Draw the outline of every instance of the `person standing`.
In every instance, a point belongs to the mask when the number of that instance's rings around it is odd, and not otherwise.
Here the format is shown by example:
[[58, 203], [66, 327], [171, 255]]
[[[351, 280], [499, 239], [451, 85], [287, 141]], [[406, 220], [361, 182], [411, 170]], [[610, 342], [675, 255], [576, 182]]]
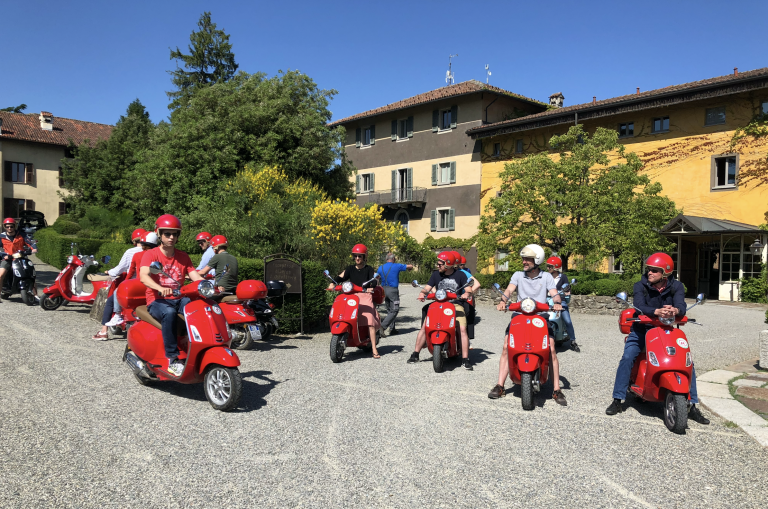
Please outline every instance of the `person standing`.
[[[377, 272], [382, 278], [382, 284], [385, 295], [385, 305], [387, 310], [387, 314], [382, 322], [381, 336], [398, 334], [395, 325], [395, 320], [399, 311], [400, 304], [399, 287], [399, 273], [409, 270], [413, 270], [413, 265], [396, 263], [396, 259], [394, 254], [390, 252], [386, 256], [386, 263], [378, 267]], [[389, 333], [386, 332], [389, 327]]]

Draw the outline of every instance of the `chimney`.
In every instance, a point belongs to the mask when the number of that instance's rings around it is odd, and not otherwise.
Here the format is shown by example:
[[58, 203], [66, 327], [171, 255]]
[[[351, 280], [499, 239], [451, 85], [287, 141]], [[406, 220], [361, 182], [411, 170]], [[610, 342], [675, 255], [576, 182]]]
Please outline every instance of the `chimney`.
[[738, 69], [736, 66], [734, 69], [734, 76], [737, 76], [738, 74]]
[[597, 103], [596, 102], [596, 96], [593, 96], [593, 104]]
[[638, 86], [636, 89], [636, 94], [639, 94], [640, 93], [640, 89]]
[[563, 93], [559, 92], [549, 96], [549, 104], [551, 107], [558, 108], [563, 107], [564, 103], [564, 98]]
[[52, 131], [53, 129], [53, 115], [49, 112], [41, 111], [39, 118], [40, 120], [40, 125], [43, 130]]

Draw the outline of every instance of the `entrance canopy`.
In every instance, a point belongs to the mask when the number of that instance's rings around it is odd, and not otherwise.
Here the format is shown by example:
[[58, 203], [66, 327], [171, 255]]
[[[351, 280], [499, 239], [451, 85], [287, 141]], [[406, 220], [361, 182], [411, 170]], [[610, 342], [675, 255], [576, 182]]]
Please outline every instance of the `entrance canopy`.
[[765, 233], [756, 226], [723, 219], [717, 219], [704, 217], [679, 214], [666, 225], [662, 228], [661, 233], [665, 235], [700, 235], [723, 234], [758, 233]]

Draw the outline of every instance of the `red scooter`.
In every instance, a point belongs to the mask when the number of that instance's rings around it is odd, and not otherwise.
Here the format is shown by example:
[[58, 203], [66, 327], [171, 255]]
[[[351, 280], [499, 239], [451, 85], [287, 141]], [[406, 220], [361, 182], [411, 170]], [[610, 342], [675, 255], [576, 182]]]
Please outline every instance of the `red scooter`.
[[[450, 301], [458, 298], [457, 293], [439, 289], [427, 295], [424, 299], [435, 300], [428, 309], [425, 321], [425, 330], [428, 350], [433, 354], [433, 368], [436, 373], [442, 373], [445, 368], [445, 359], [460, 356], [462, 352], [461, 345], [460, 327], [455, 322], [456, 306]], [[458, 290], [458, 293], [473, 282], [472, 277], [468, 282]], [[415, 279], [411, 284], [415, 287], [421, 287]]]
[[242, 350], [250, 348], [255, 340], [261, 340], [264, 335], [264, 331], [259, 323], [255, 313], [248, 303], [253, 300], [266, 298], [268, 292], [267, 287], [262, 281], [254, 280], [244, 280], [238, 284], [235, 294], [227, 293], [216, 293], [211, 298], [219, 303], [232, 334], [231, 348]]
[[[693, 363], [688, 341], [680, 326], [689, 323], [698, 325], [695, 320], [685, 317], [668, 319], [643, 315], [641, 311], [633, 307], [623, 311], [619, 319], [619, 326], [622, 334], [629, 334], [633, 322], [654, 327], [648, 330], [645, 337], [645, 347], [636, 358], [631, 373], [629, 390], [643, 401], [654, 402], [664, 402], [664, 421], [667, 428], [674, 433], [682, 434], [687, 427], [688, 413], [688, 401], [690, 397], [690, 385], [692, 378]], [[615, 296], [618, 301], [630, 306], [625, 292], [621, 292]], [[689, 310], [705, 301], [705, 294], [699, 294], [694, 305]]]
[[[382, 277], [378, 274], [372, 279], [364, 283], [362, 288], [349, 281], [339, 284], [330, 276], [329, 271], [325, 269], [324, 273], [327, 278], [336, 285], [333, 291], [342, 292], [335, 300], [329, 315], [329, 321], [332, 335], [330, 345], [330, 356], [333, 363], [341, 362], [346, 347], [355, 347], [366, 350], [372, 348], [370, 334], [368, 326], [358, 326], [358, 297], [354, 294], [362, 292], [373, 281]], [[384, 298], [384, 293], [382, 287], [378, 286], [374, 289], [373, 300], [374, 306], [382, 304]], [[375, 340], [377, 346], [380, 338], [378, 331]]]
[[[534, 396], [548, 380], [551, 356], [550, 351], [547, 317], [538, 314], [549, 311], [550, 307], [547, 303], [537, 302], [530, 298], [526, 298], [522, 301], [509, 304], [508, 309], [517, 313], [512, 316], [506, 340], [507, 344], [510, 377], [514, 383], [521, 386], [521, 401], [523, 410], [534, 410]], [[492, 285], [506, 302], [506, 298], [500, 290], [499, 283]]]
[[[89, 293], [83, 292], [83, 284], [88, 268], [92, 266], [99, 267], [99, 262], [95, 260], [93, 255], [86, 255], [76, 254], [77, 244], [71, 243], [71, 255], [67, 258], [67, 263], [55, 279], [54, 283], [43, 290], [44, 295], [40, 303], [41, 308], [48, 311], [54, 310], [61, 306], [65, 301], [84, 304], [93, 304], [100, 289], [107, 287], [109, 297], [125, 278], [126, 274], [122, 274], [112, 282], [111, 276], [93, 275], [93, 274], [87, 276], [93, 287], [93, 291]], [[102, 264], [108, 263], [112, 257], [106, 256], [101, 259]]]
[[[204, 280], [193, 282], [174, 291], [174, 296], [191, 298], [191, 302], [187, 304], [182, 315], [178, 315], [178, 344], [180, 352], [179, 359], [186, 364], [179, 378], [168, 372], [168, 360], [166, 359], [160, 324], [149, 314], [144, 296], [146, 287], [135, 284], [138, 280], [131, 280], [122, 285], [118, 295], [119, 303], [126, 309], [133, 309], [138, 319], [128, 330], [126, 348], [123, 359], [131, 369], [139, 383], [146, 385], [156, 381], [176, 381], [184, 384], [203, 383], [206, 397], [211, 405], [217, 410], [226, 411], [236, 408], [242, 393], [242, 379], [238, 367], [241, 363], [236, 353], [230, 349], [231, 333], [221, 308], [209, 298], [215, 294], [214, 282]], [[150, 272], [173, 279], [163, 272], [159, 262], [153, 262], [150, 266]]]

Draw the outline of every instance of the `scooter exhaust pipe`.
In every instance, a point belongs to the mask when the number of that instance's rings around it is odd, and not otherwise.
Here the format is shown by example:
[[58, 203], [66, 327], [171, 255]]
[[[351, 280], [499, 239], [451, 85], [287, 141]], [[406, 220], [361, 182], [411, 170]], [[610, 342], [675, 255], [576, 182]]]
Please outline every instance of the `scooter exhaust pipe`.
[[125, 354], [125, 361], [131, 369], [136, 375], [141, 375], [145, 368], [144, 362], [139, 359], [133, 352], [130, 351]]

